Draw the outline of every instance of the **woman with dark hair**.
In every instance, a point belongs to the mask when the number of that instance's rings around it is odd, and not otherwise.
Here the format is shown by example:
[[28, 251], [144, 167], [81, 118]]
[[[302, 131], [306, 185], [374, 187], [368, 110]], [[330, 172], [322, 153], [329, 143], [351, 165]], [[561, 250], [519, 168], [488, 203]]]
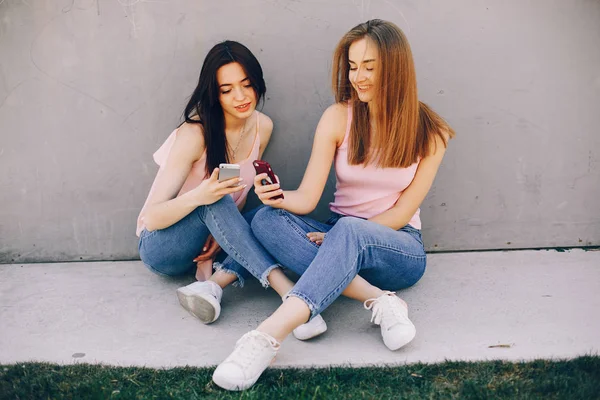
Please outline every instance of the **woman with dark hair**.
[[[279, 265], [255, 238], [249, 225], [257, 210], [242, 215], [240, 211], [244, 205], [255, 175], [252, 162], [262, 156], [271, 136], [273, 125], [269, 117], [256, 110], [257, 104], [264, 99], [266, 88], [261, 65], [248, 48], [234, 41], [226, 41], [216, 45], [208, 52], [201, 70], [199, 81], [184, 112], [185, 121], [168, 138], [153, 156], [160, 167], [138, 219], [137, 232], [141, 259], [150, 270], [164, 276], [176, 276], [191, 272], [195, 268], [198, 281], [177, 290], [177, 295], [182, 306], [204, 323], [214, 322], [219, 316], [222, 288], [236, 281], [241, 285], [251, 272], [265, 287], [272, 286], [282, 297], [294, 286], [283, 273]], [[295, 331], [296, 337], [303, 340], [319, 335], [327, 329], [324, 321], [320, 318], [306, 325]], [[240, 177], [219, 182], [218, 177], [220, 163], [240, 164]], [[216, 255], [217, 259], [214, 275], [212, 260]], [[221, 246], [225, 251], [218, 254]]]
[[[364, 303], [365, 308], [372, 311], [371, 321], [380, 325], [383, 342], [391, 350], [397, 350], [414, 339], [416, 329], [408, 317], [408, 305], [392, 292], [414, 285], [425, 272], [426, 256], [421, 237], [419, 208], [433, 182], [447, 145], [454, 132], [439, 115], [418, 100], [415, 70], [409, 43], [401, 30], [391, 22], [372, 20], [354, 27], [339, 42], [333, 61], [333, 87], [337, 102], [325, 111], [316, 130], [312, 154], [300, 187], [294, 191], [284, 191], [284, 199], [276, 199], [280, 185], [261, 185], [262, 174], [255, 177], [255, 191], [266, 207], [259, 210], [252, 222], [252, 230], [260, 241], [277, 260], [301, 276], [276, 312], [237, 342], [235, 350], [214, 372], [213, 381], [224, 389], [239, 390], [251, 387], [273, 360], [282, 342], [297, 326], [313, 320], [341, 294]], [[335, 164], [337, 182], [334, 200], [330, 205], [332, 216], [325, 224], [306, 217], [316, 206], [323, 192], [332, 162]]]

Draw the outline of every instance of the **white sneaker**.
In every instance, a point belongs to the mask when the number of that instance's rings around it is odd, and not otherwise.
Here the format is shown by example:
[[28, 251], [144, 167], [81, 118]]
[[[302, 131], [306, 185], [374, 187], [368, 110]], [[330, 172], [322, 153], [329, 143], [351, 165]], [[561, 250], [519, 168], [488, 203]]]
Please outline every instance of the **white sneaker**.
[[327, 325], [321, 315], [319, 314], [306, 323], [297, 327], [293, 332], [294, 337], [299, 340], [307, 340], [313, 338], [322, 334], [327, 330]]
[[206, 324], [212, 323], [219, 317], [221, 309], [220, 303], [222, 296], [222, 289], [219, 285], [212, 281], [204, 281], [202, 282], [195, 282], [189, 285], [177, 289], [177, 295], [180, 303], [185, 309], [202, 322]]
[[408, 308], [406, 304], [392, 292], [386, 291], [381, 297], [365, 300], [364, 305], [365, 309], [372, 310], [372, 316], [371, 321], [380, 326], [384, 344], [391, 350], [396, 350], [412, 341], [416, 334], [416, 329], [412, 322], [408, 319]]
[[238, 340], [234, 350], [216, 369], [213, 374], [213, 381], [222, 388], [229, 390], [244, 390], [253, 386], [263, 372], [273, 361], [280, 347], [279, 342], [269, 335], [265, 333], [254, 330], [247, 333]]

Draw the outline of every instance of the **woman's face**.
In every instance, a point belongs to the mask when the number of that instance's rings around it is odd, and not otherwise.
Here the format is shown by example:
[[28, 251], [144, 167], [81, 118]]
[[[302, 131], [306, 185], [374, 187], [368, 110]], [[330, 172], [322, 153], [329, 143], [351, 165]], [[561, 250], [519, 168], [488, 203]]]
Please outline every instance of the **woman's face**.
[[224, 112], [236, 118], [248, 118], [256, 108], [256, 94], [247, 75], [241, 65], [235, 61], [219, 68], [217, 72], [217, 80], [219, 87], [219, 100]]
[[377, 89], [377, 76], [376, 69], [380, 66], [378, 58], [378, 49], [371, 39], [365, 37], [354, 42], [350, 45], [348, 53], [349, 59], [349, 79], [361, 102], [369, 102], [374, 99]]

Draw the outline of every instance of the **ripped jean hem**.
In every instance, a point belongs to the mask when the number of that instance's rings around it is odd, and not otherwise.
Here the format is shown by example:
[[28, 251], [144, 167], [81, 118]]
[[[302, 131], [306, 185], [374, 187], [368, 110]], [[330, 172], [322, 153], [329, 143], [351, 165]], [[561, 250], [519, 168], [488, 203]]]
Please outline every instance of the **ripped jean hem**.
[[241, 288], [243, 287], [245, 282], [243, 277], [236, 272], [227, 268], [220, 262], [213, 262], [213, 267], [215, 271], [222, 271], [226, 273], [232, 274], [236, 276], [237, 280], [232, 283], [232, 286]]
[[259, 280], [261, 284], [264, 288], [268, 288], [271, 286], [270, 285], [267, 278], [271, 271], [277, 268], [282, 268], [281, 264], [276, 263], [266, 269], [260, 277]]

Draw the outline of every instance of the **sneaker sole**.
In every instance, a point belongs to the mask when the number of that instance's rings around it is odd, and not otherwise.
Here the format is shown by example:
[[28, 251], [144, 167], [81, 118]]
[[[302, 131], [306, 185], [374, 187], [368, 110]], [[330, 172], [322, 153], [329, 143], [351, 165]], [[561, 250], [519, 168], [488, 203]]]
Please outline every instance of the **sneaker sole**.
[[325, 321], [323, 320], [317, 327], [313, 332], [312, 335], [307, 336], [297, 335], [294, 329], [293, 333], [294, 337], [299, 340], [304, 341], [309, 340], [316, 337], [321, 335], [327, 331], [327, 325]]
[[220, 387], [227, 390], [232, 391], [242, 391], [248, 389], [254, 385], [259, 378], [244, 380], [241, 384], [238, 382], [231, 382], [224, 378], [214, 374], [212, 379], [215, 384]]
[[[252, 387], [258, 380], [264, 371], [264, 370], [256, 377], [241, 381], [241, 385], [239, 382], [233, 382], [229, 381], [226, 377], [217, 375], [218, 374], [213, 373], [212, 379], [215, 384], [220, 387], [227, 390], [232, 391], [241, 391], [246, 390]], [[275, 361], [275, 356], [269, 365], [270, 367]]]
[[215, 321], [219, 317], [220, 311], [220, 306], [215, 299], [201, 297], [194, 294], [186, 293], [185, 288], [177, 289], [177, 296], [182, 307], [195, 317], [205, 324], [209, 324]]

